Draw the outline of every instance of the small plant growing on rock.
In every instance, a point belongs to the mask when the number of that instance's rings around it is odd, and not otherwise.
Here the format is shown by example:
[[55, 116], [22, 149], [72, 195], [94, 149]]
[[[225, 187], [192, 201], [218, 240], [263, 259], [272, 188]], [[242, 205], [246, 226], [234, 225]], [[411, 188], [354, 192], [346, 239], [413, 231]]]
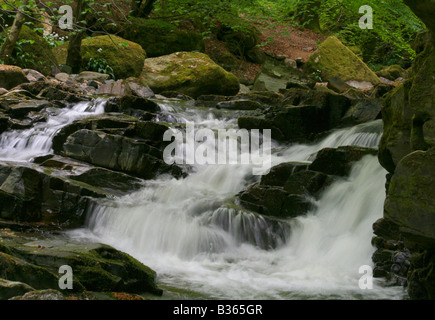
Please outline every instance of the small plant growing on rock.
[[104, 58], [90, 58], [86, 67], [87, 70], [101, 73], [108, 74], [115, 80], [115, 77], [113, 69], [107, 62]]

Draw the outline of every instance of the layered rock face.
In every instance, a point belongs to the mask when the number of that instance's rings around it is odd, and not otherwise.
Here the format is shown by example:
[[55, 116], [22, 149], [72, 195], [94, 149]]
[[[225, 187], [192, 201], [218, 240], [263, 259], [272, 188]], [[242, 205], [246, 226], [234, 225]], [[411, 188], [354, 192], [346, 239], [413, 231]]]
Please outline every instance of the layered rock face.
[[[388, 95], [382, 109], [384, 124], [384, 132], [379, 149], [379, 161], [389, 172], [387, 179], [387, 196], [384, 208], [384, 217], [373, 226], [377, 237], [374, 242], [379, 247], [374, 259], [379, 275], [404, 278], [408, 288], [408, 293], [412, 299], [435, 299], [435, 256], [434, 252], [435, 246], [435, 180], [434, 176], [435, 168], [435, 28], [433, 16], [435, 16], [435, 3], [431, 1], [405, 1], [411, 8], [427, 25], [429, 32], [419, 37], [425, 40], [425, 45], [418, 48], [419, 52], [409, 76], [404, 84]], [[394, 254], [384, 254], [385, 259], [378, 259], [384, 253], [397, 253], [397, 248], [407, 255], [405, 270], [393, 261]]]

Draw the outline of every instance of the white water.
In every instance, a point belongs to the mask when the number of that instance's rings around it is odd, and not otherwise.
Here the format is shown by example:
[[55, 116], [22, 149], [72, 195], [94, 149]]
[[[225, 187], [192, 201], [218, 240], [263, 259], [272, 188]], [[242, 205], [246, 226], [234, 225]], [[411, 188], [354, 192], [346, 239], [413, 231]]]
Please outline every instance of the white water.
[[[69, 234], [75, 238], [89, 238], [107, 243], [129, 253], [157, 271], [159, 283], [168, 287], [187, 292], [181, 296], [187, 298], [198, 295], [207, 298], [232, 299], [402, 299], [403, 291], [399, 288], [384, 288], [375, 281], [373, 290], [361, 290], [358, 285], [360, 265], [372, 265], [371, 259], [374, 249], [370, 244], [373, 223], [382, 216], [385, 194], [384, 187], [386, 171], [380, 166], [375, 156], [367, 156], [355, 165], [349, 177], [336, 182], [328, 188], [317, 203], [313, 211], [302, 217], [273, 224], [258, 215], [245, 212], [225, 205], [234, 201], [234, 196], [252, 182], [251, 166], [231, 165], [197, 166], [187, 178], [180, 180], [163, 178], [149, 182], [147, 188], [111, 203], [92, 208], [86, 230], [77, 230]], [[383, 122], [378, 121], [349, 129], [337, 130], [318, 144], [285, 146], [275, 144], [271, 165], [289, 161], [310, 162], [315, 153], [325, 147], [337, 147], [343, 145], [355, 145], [373, 147], [378, 146]], [[235, 122], [217, 118], [205, 112], [176, 112], [167, 104], [163, 109], [181, 122], [186, 120], [195, 122], [197, 126], [215, 129], [236, 127]]]
[[27, 161], [37, 156], [45, 155], [51, 152], [52, 144], [52, 140], [57, 131], [66, 125], [78, 119], [88, 117], [92, 115], [104, 113], [105, 100], [98, 99], [90, 102], [81, 102], [74, 105], [69, 108], [47, 108], [41, 111], [47, 116], [47, 121], [37, 123], [31, 128], [22, 130], [8, 131], [0, 135], [0, 160]]
[[[391, 299], [402, 298], [403, 293], [401, 288], [385, 288], [375, 283], [374, 290], [361, 290], [358, 286], [360, 265], [372, 265], [371, 256], [374, 250], [370, 244], [373, 223], [382, 216], [383, 211], [385, 172], [374, 156], [368, 156], [355, 165], [349, 178], [340, 180], [330, 186], [317, 202], [314, 210], [305, 216], [293, 220], [273, 221], [241, 210], [234, 205], [234, 196], [258, 178], [251, 175], [253, 169], [248, 165], [195, 166], [189, 176], [181, 180], [162, 177], [149, 182], [144, 189], [131, 195], [90, 208], [87, 228], [67, 233], [73, 238], [103, 242], [129, 253], [157, 271], [159, 284], [167, 289], [165, 298], [192, 298], [190, 297], [237, 299]], [[39, 123], [27, 130], [5, 132], [0, 137], [0, 160], [28, 161], [33, 157], [51, 152], [52, 137], [63, 126], [83, 117], [104, 112], [104, 101], [98, 100], [92, 103], [80, 103], [70, 108], [44, 110], [49, 114], [47, 123]], [[333, 132], [321, 142], [311, 145], [273, 145], [272, 165], [288, 161], [311, 162], [318, 151], [324, 148], [351, 145], [374, 147], [378, 145], [383, 124], [379, 121]], [[178, 103], [161, 104], [164, 116], [180, 122], [193, 121], [199, 127], [214, 129], [237, 128], [236, 120], [202, 110], [181, 108]], [[181, 292], [179, 297], [174, 292]]]

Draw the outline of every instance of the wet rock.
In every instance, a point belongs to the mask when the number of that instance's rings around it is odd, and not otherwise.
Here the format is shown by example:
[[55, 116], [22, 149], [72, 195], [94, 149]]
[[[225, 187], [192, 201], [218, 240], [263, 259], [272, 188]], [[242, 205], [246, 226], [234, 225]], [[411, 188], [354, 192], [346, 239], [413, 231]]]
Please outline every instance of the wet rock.
[[334, 149], [335, 148], [327, 148], [323, 149], [318, 153], [316, 158], [313, 162], [309, 167], [309, 171], [310, 170], [321, 172], [330, 175], [344, 176], [348, 176], [352, 167], [354, 163], [358, 161], [363, 157], [367, 155], [377, 155], [377, 150], [368, 148], [349, 146], [345, 146]]
[[363, 99], [356, 102], [346, 113], [342, 119], [342, 124], [351, 125], [355, 125], [372, 121], [381, 118], [381, 113], [382, 103], [377, 99]]
[[138, 140], [91, 130], [82, 129], [69, 136], [63, 146], [63, 155], [109, 169], [124, 172], [145, 179], [149, 179], [154, 178], [157, 174], [168, 173], [181, 173], [181, 171], [177, 171], [177, 167], [166, 165], [163, 161], [163, 153], [158, 149]]
[[216, 108], [220, 109], [239, 110], [250, 110], [263, 109], [263, 106], [259, 103], [255, 101], [245, 100], [240, 99], [242, 100], [234, 100], [222, 102], [217, 103]]
[[6, 300], [13, 297], [18, 296], [24, 295], [26, 293], [30, 291], [34, 291], [34, 288], [33, 288], [26, 284], [21, 282], [11, 281], [3, 279], [0, 279], [0, 299], [2, 300]]
[[[87, 291], [106, 292], [150, 293], [158, 295], [162, 295], [162, 290], [156, 286], [156, 273], [132, 257], [109, 246], [95, 243], [89, 243], [85, 244], [60, 237], [46, 236], [43, 239], [39, 233], [27, 233], [5, 232], [0, 230], [5, 239], [3, 247], [0, 247], [0, 276], [9, 280], [16, 279], [33, 287], [40, 290], [55, 289], [57, 292], [47, 291], [56, 296]], [[67, 289], [63, 290], [59, 289], [59, 268], [63, 265], [71, 266], [73, 273], [73, 286], [72, 290]], [[34, 296], [35, 292], [30, 292], [27, 296]], [[25, 271], [31, 272], [26, 275]], [[38, 292], [38, 296], [42, 293]]]

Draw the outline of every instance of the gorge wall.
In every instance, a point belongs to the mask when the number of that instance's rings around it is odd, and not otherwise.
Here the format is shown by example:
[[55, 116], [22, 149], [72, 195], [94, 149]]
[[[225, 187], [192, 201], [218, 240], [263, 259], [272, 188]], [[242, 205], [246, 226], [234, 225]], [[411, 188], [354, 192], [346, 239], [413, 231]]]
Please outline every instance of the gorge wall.
[[384, 217], [374, 224], [374, 243], [378, 248], [373, 257], [375, 264], [375, 275], [399, 279], [402, 284], [406, 285], [411, 299], [435, 299], [435, 180], [434, 176], [435, 168], [435, 19], [435, 1], [421, 1], [404, 0], [413, 11], [426, 24], [428, 31], [419, 35], [415, 48], [418, 53], [409, 76], [404, 84], [388, 95], [384, 102], [382, 113], [384, 124], [384, 132], [379, 149], [379, 161], [388, 171], [386, 188], [387, 196], [384, 207]]

